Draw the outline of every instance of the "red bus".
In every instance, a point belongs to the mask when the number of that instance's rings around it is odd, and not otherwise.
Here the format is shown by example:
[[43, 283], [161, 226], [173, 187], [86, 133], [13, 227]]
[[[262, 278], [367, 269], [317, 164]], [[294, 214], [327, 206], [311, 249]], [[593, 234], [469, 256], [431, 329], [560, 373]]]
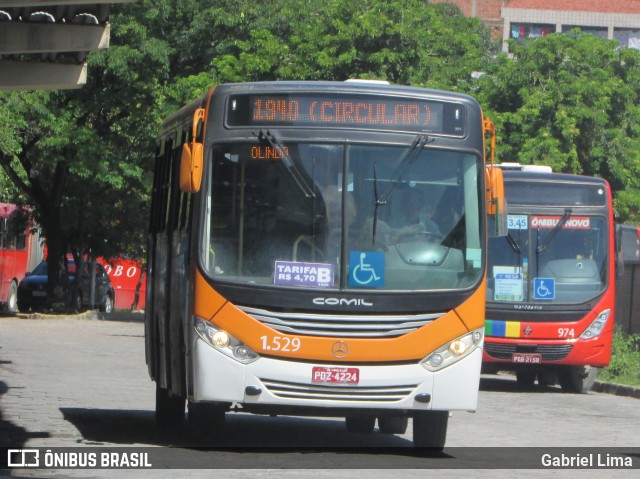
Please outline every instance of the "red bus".
[[539, 385], [551, 385], [558, 381], [564, 391], [579, 392], [591, 389], [598, 369], [609, 364], [614, 325], [615, 285], [617, 249], [610, 187], [605, 179], [530, 170], [523, 166], [520, 171], [504, 171], [505, 194], [508, 205], [508, 236], [489, 238], [488, 251], [488, 280], [483, 368], [485, 372], [513, 370], [520, 386], [532, 386], [537, 378]]
[[145, 269], [140, 260], [124, 258], [118, 258], [111, 260], [107, 260], [100, 258], [97, 260], [104, 266], [116, 293], [115, 298], [114, 309], [126, 309], [143, 310], [145, 306], [146, 286], [146, 280]]
[[[20, 208], [14, 204], [0, 203], [0, 305], [3, 311], [10, 312], [17, 312], [17, 286], [21, 279], [25, 277], [26, 273], [32, 271], [46, 256], [46, 246], [37, 229], [30, 224], [24, 227], [25, 221], [20, 218]], [[97, 259], [105, 268], [116, 293], [114, 309], [132, 309], [140, 310], [144, 309], [146, 292], [146, 278], [145, 271], [142, 261], [134, 259], [116, 258], [111, 260]]]
[[31, 270], [43, 259], [43, 247], [37, 230], [28, 226], [24, 227], [24, 222], [19, 220], [20, 210], [15, 204], [0, 203], [0, 305], [3, 311], [13, 313], [17, 312], [17, 287], [20, 280], [24, 277], [26, 272]]

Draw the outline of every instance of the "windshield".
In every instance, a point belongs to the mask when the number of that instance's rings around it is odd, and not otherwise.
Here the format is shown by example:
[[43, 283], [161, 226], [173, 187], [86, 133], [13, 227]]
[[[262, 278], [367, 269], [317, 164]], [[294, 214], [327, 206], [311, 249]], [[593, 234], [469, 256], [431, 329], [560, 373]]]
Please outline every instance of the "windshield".
[[487, 300], [498, 302], [577, 303], [588, 301], [604, 291], [607, 279], [607, 249], [606, 218], [601, 216], [586, 216], [569, 210], [557, 215], [508, 215], [509, 237], [493, 237], [489, 239]]
[[337, 289], [430, 290], [469, 288], [480, 279], [482, 270], [480, 215], [479, 158], [466, 153], [420, 148], [413, 154], [410, 146], [394, 146], [291, 143], [280, 145], [276, 140], [270, 143], [221, 145], [214, 147], [200, 253], [203, 266], [209, 275], [218, 281], [271, 285], [283, 287]]

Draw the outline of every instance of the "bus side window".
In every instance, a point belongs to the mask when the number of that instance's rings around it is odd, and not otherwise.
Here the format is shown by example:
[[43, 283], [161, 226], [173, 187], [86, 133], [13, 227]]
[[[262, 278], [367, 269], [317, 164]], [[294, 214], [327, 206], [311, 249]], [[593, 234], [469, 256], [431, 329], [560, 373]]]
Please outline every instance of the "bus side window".
[[16, 249], [22, 251], [26, 250], [26, 234], [23, 232], [21, 232], [17, 235], [16, 240]]
[[14, 230], [14, 220], [10, 217], [6, 219], [4, 235], [4, 249], [11, 250], [16, 250], [16, 236]]

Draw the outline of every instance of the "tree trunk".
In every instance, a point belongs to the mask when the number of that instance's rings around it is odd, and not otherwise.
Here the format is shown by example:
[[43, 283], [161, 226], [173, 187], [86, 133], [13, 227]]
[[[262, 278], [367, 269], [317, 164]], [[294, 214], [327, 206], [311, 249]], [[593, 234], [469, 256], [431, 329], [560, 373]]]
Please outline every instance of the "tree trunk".
[[66, 259], [65, 244], [62, 231], [60, 225], [60, 217], [59, 210], [56, 206], [48, 208], [47, 214], [42, 216], [46, 218], [42, 225], [43, 233], [46, 239], [47, 251], [48, 275], [48, 280], [47, 289], [49, 306], [56, 303], [65, 303], [65, 293], [67, 289], [68, 276], [66, 266]]

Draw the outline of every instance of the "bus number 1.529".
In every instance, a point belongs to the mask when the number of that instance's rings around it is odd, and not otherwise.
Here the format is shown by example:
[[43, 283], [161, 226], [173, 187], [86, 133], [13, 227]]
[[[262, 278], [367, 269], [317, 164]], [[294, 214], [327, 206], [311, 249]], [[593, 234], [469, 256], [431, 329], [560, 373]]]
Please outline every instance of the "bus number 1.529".
[[300, 339], [296, 337], [292, 338], [278, 336], [274, 336], [270, 338], [267, 336], [261, 336], [260, 338], [263, 350], [268, 351], [297, 352], [300, 349], [301, 345]]

